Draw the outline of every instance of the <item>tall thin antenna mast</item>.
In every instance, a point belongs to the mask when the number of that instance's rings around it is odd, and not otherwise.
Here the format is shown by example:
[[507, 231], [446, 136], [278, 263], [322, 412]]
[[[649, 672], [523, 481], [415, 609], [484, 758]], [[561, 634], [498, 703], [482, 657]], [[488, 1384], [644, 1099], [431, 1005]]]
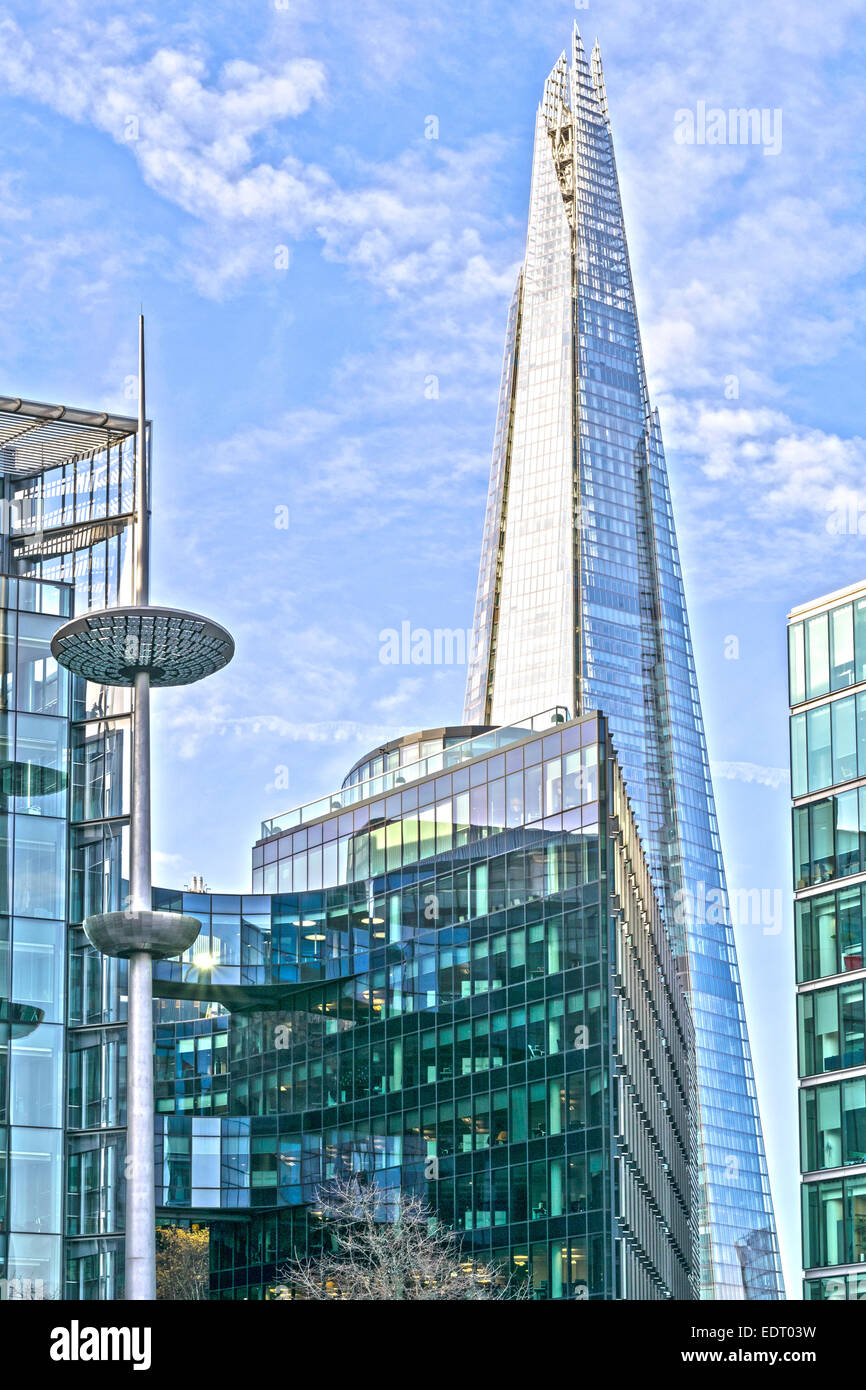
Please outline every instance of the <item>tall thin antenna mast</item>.
[[146, 424], [145, 354], [144, 319], [142, 313], [139, 317], [138, 393], [138, 416], [135, 507], [137, 536], [134, 603], [145, 607], [149, 601], [149, 552], [150, 530], [149, 458]]

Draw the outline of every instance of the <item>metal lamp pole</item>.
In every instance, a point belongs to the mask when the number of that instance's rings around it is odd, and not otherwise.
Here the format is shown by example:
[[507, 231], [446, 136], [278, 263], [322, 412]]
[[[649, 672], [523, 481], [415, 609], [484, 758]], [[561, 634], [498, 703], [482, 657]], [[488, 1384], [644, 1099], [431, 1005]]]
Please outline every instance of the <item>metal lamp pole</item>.
[[[128, 956], [127, 1129], [125, 1283], [127, 1300], [154, 1300], [156, 1291], [155, 1236], [154, 1145], [153, 1141], [152, 956], [142, 949]], [[133, 913], [152, 909], [151, 837], [150, 672], [139, 669], [134, 678], [130, 847], [130, 908]], [[137, 532], [134, 603], [141, 608], [149, 604], [149, 545], [150, 511], [148, 454], [146, 432], [144, 318], [139, 316], [139, 388], [135, 511]]]
[[228, 664], [234, 653], [234, 643], [225, 628], [199, 615], [149, 604], [149, 474], [146, 430], [144, 328], [143, 315], [139, 320], [139, 398], [135, 492], [134, 604], [86, 613], [59, 628], [50, 646], [57, 661], [74, 673], [98, 684], [133, 687], [132, 765], [129, 900], [125, 910], [102, 912], [87, 917], [82, 925], [91, 944], [106, 954], [128, 959], [128, 1029], [125, 1299], [152, 1300], [155, 1296], [155, 1202], [153, 1132], [154, 1103], [152, 1027], [153, 992], [152, 960], [182, 956], [199, 934], [201, 923], [192, 916], [152, 909], [150, 737], [150, 687], [192, 684]]

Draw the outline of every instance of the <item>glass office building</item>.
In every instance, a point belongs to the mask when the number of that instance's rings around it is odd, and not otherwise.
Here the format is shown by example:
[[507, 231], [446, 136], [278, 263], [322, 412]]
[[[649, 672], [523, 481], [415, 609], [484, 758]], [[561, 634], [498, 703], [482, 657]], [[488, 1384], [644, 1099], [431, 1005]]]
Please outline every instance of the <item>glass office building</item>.
[[[80, 1012], [80, 929], [74, 925], [102, 905], [121, 906], [127, 891], [129, 692], [103, 690], [73, 679], [51, 658], [50, 638], [68, 616], [129, 598], [129, 543], [135, 462], [135, 420], [0, 397], [0, 805], [0, 1297], [57, 1299], [78, 1286], [85, 1253], [110, 1266], [116, 1253], [70, 1238], [101, 1231], [122, 1175], [122, 1029]], [[87, 969], [112, 981], [113, 1023], [123, 1022], [123, 966], [93, 957]], [[86, 1060], [89, 1101], [83, 1104], [81, 1073]]]
[[254, 895], [245, 897], [157, 894], [157, 903], [195, 912], [207, 925], [188, 962], [163, 962], [157, 968], [157, 1152], [160, 1218], [208, 1222], [214, 1298], [274, 1297], [287, 1259], [322, 1247], [316, 1189], [338, 1174], [363, 1174], [388, 1194], [419, 1192], [462, 1238], [464, 1256], [494, 1264], [499, 1278], [527, 1279], [538, 1299], [691, 1298], [696, 1288], [693, 1045], [688, 1009], [603, 717], [563, 722], [562, 711], [496, 730], [428, 731], [385, 747], [329, 797], [266, 823], [253, 855]]
[[796, 961], [804, 1284], [804, 1296], [811, 1300], [866, 1299], [866, 1075], [863, 938], [866, 885], [866, 583], [796, 608], [788, 618]]
[[464, 713], [465, 720], [497, 724], [554, 703], [575, 711], [604, 710], [678, 955], [696, 1024], [702, 1178], [702, 1290], [705, 1298], [782, 1298], [776, 1234], [733, 932], [727, 912], [701, 908], [728, 899], [659, 422], [647, 389], [599, 47], [587, 58], [576, 29], [570, 63], [563, 53], [546, 82], [536, 121], [526, 253], [509, 314]]

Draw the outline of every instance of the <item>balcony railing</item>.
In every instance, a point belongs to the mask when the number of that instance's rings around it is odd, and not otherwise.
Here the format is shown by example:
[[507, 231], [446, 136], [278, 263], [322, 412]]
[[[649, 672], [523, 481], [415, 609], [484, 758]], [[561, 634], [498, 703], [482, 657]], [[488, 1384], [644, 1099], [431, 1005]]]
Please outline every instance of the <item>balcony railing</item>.
[[567, 722], [570, 716], [566, 707], [557, 706], [509, 725], [495, 728], [436, 752], [404, 766], [396, 767], [367, 780], [343, 787], [329, 795], [305, 804], [262, 822], [260, 838], [264, 839], [348, 808], [369, 798], [397, 791], [404, 785], [454, 768], [467, 761], [508, 746], [536, 732]]

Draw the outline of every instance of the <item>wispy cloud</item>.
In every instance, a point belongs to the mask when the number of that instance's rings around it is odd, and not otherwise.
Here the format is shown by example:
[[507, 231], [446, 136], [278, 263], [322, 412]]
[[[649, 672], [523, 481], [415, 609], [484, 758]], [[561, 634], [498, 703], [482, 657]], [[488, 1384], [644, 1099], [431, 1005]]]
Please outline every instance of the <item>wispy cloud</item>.
[[670, 455], [689, 462], [690, 486], [677, 488], [678, 529], [700, 569], [701, 590], [705, 596], [743, 592], [763, 584], [765, 593], [782, 588], [811, 564], [817, 568], [835, 554], [843, 563], [864, 564], [860, 549], [866, 521], [859, 531], [849, 518], [866, 512], [866, 439], [847, 438], [794, 422], [784, 411], [767, 406], [756, 408], [720, 405], [699, 399], [668, 398], [662, 402], [662, 418]]
[[789, 775], [787, 768], [768, 767], [749, 762], [714, 761], [711, 766], [712, 776], [716, 778], [746, 783], [752, 783], [776, 789], [788, 785]]
[[422, 687], [423, 683], [419, 678], [404, 678], [398, 682], [397, 688], [394, 692], [375, 701], [373, 706], [384, 714], [391, 714], [406, 707], [417, 694]]
[[[489, 168], [504, 151], [496, 135], [469, 142], [460, 151], [437, 142], [420, 142], [389, 161], [353, 160], [352, 178], [341, 181], [321, 164], [297, 157], [282, 138], [279, 158], [261, 158], [259, 144], [324, 99], [328, 77], [323, 62], [302, 56], [266, 64], [235, 58], [212, 70], [199, 52], [186, 48], [152, 45], [134, 27], [117, 24], [106, 39], [74, 22], [51, 26], [50, 36], [37, 25], [24, 28], [8, 15], [0, 19], [0, 83], [10, 91], [39, 103], [76, 122], [90, 125], [129, 150], [148, 186], [192, 218], [188, 239], [194, 251], [181, 259], [201, 293], [218, 297], [253, 274], [273, 271], [274, 239], [318, 237], [326, 257], [346, 262], [389, 296], [421, 294], [440, 281], [454, 297], [478, 298], [503, 293], [502, 270], [490, 263], [478, 231], [487, 219], [483, 194]], [[103, 51], [103, 62], [93, 63], [91, 47], [95, 40]]]

